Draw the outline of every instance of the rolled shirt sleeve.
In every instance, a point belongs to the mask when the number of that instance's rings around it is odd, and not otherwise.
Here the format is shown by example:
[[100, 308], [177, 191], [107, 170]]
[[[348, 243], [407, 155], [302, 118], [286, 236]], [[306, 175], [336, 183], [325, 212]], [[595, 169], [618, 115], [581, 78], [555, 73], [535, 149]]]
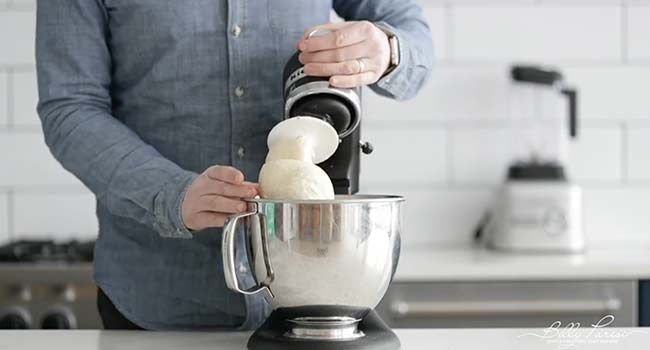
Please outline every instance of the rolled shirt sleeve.
[[399, 43], [400, 64], [392, 71], [387, 74], [374, 84], [370, 86], [372, 90], [381, 95], [399, 100], [404, 100], [414, 97], [424, 85], [429, 78], [432, 70], [434, 53], [430, 30], [423, 15], [422, 10], [414, 0], [363, 0], [359, 1], [335, 0], [333, 6], [338, 15], [347, 20], [367, 20], [372, 22], [384, 31], [396, 36]]
[[95, 194], [97, 198], [112, 214], [132, 219], [155, 230], [160, 236], [187, 238], [193, 237], [183, 224], [180, 209], [185, 190], [198, 174], [183, 169], [163, 156], [112, 115], [112, 102], [110, 94], [111, 78], [111, 57], [107, 43], [107, 14], [101, 0], [68, 0], [62, 1], [40, 0], [37, 7], [37, 30], [36, 41], [39, 94], [38, 114], [41, 120], [46, 142], [55, 158], [69, 171], [75, 175]]

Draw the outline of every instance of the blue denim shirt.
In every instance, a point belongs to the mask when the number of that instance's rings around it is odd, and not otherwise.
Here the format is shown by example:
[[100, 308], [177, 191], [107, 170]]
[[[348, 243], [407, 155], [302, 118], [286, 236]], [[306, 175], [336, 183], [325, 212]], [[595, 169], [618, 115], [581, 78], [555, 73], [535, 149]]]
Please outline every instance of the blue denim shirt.
[[[228, 164], [242, 170], [248, 180], [255, 181], [266, 153], [266, 134], [283, 116], [281, 69], [295, 49], [294, 44], [305, 28], [328, 22], [331, 8], [347, 20], [370, 20], [399, 36], [402, 63], [371, 88], [380, 94], [397, 99], [411, 98], [426, 80], [432, 65], [432, 42], [420, 8], [412, 0], [310, 0], [40, 0], [37, 9], [37, 66], [40, 98], [38, 108], [46, 141], [54, 156], [96, 195], [99, 229], [94, 266], [94, 280], [126, 317], [143, 328], [159, 330], [209, 329], [252, 329], [262, 322], [271, 309], [261, 296], [244, 297], [229, 290], [225, 285], [221, 259], [221, 229], [209, 229], [202, 232], [189, 232], [182, 222], [180, 207], [185, 190], [198, 173], [215, 164]], [[240, 256], [240, 279], [249, 284], [254, 282]]]

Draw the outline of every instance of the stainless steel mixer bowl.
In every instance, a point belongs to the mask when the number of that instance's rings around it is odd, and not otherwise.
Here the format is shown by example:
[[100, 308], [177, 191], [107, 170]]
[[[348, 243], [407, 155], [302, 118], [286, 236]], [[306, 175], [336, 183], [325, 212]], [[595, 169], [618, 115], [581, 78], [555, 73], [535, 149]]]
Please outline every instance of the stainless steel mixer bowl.
[[[222, 245], [225, 277], [229, 289], [245, 294], [264, 293], [274, 310], [289, 310], [288, 318], [307, 316], [348, 316], [360, 318], [377, 305], [386, 292], [396, 269], [400, 252], [401, 212], [403, 196], [353, 195], [349, 196], [338, 196], [333, 200], [301, 201], [281, 201], [261, 199], [248, 200], [248, 212], [231, 216], [225, 225]], [[246, 291], [239, 285], [235, 270], [235, 255], [244, 252], [235, 252], [236, 234], [245, 234], [248, 260], [257, 284]]]

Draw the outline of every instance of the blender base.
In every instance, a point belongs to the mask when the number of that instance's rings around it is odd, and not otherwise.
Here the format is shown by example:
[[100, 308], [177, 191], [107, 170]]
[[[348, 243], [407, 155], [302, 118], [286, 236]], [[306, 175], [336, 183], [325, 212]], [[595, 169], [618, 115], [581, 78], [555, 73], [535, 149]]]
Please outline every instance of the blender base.
[[381, 319], [373, 309], [358, 323], [358, 330], [363, 333], [363, 336], [352, 340], [331, 340], [299, 339], [287, 337], [286, 334], [290, 331], [291, 327], [290, 322], [287, 322], [286, 315], [280, 312], [274, 311], [264, 323], [261, 327], [257, 329], [249, 339], [248, 344], [248, 349], [254, 350], [261, 349], [267, 349], [271, 350], [282, 349], [302, 350], [359, 349], [396, 350], [400, 349], [401, 345], [399, 339], [396, 335]]

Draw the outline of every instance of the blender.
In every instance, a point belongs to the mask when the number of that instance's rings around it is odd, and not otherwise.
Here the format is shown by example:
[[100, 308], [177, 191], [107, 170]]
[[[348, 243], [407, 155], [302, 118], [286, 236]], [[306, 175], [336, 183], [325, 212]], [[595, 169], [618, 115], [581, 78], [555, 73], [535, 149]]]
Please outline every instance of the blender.
[[506, 251], [514, 251], [575, 253], [583, 251], [585, 245], [582, 217], [582, 194], [580, 186], [571, 182], [566, 172], [568, 140], [577, 138], [578, 121], [577, 110], [577, 91], [565, 83], [562, 74], [558, 71], [537, 66], [514, 66], [511, 71], [511, 77], [516, 84], [529, 84], [545, 89], [551, 89], [567, 99], [568, 117], [540, 116], [518, 123], [513, 122], [512, 149], [519, 152], [508, 170], [506, 180], [500, 188], [496, 205], [482, 230], [484, 243], [490, 248]]

